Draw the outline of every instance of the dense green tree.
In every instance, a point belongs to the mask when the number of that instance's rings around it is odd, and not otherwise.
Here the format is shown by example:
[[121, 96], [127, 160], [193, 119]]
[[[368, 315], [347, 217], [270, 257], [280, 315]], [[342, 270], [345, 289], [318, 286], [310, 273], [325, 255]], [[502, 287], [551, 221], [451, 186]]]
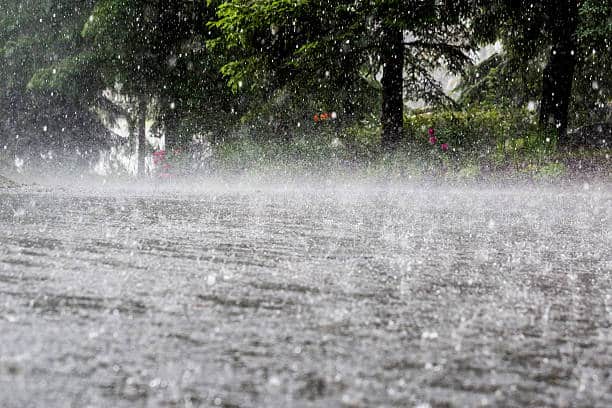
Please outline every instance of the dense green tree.
[[[67, 94], [31, 88], [32, 77], [41, 70], [47, 69], [59, 61], [76, 55], [84, 48], [80, 34], [83, 23], [93, 8], [94, 1], [59, 0], [53, 1], [29, 0], [23, 1], [1, 0], [0, 5], [0, 138], [0, 148], [25, 156], [34, 157], [44, 153], [58, 160], [63, 152], [72, 157], [78, 152], [83, 160], [88, 161], [94, 157], [95, 150], [103, 146], [106, 133], [96, 117], [90, 110], [83, 96], [88, 90], [88, 81], [76, 81], [82, 85], [77, 93]], [[52, 75], [58, 72], [50, 71]]]
[[[137, 134], [138, 157], [138, 172], [142, 173], [146, 151], [145, 124], [147, 119], [155, 121], [153, 129], [163, 129], [167, 147], [173, 147], [195, 133], [217, 133], [237, 118], [235, 112], [240, 111], [237, 99], [227, 88], [220, 71], [224, 56], [210, 53], [204, 45], [209, 32], [205, 23], [215, 15], [215, 8], [203, 1], [178, 2], [133, 0], [98, 0], [90, 15], [83, 23], [82, 35], [86, 48], [78, 54], [63, 60], [36, 75], [34, 82], [38, 87], [70, 93], [78, 79], [86, 78], [92, 89], [91, 98], [107, 112], [121, 113], [128, 118], [132, 131]], [[123, 103], [113, 105], [101, 92], [111, 90]]]
[[[514, 101], [524, 102], [534, 96], [540, 101], [539, 121], [543, 127], [551, 126], [556, 129], [561, 143], [566, 141], [565, 137], [570, 118], [570, 106], [580, 103], [587, 109], [591, 109], [609, 94], [610, 39], [612, 34], [612, 2], [608, 0], [589, 0], [585, 1], [565, 0], [560, 1], [544, 0], [535, 1], [515, 0], [481, 2], [474, 15], [475, 38], [485, 42], [492, 42], [499, 39], [503, 42], [505, 56], [488, 61], [495, 70], [487, 76], [492, 86], [497, 86], [499, 91], [515, 92]], [[501, 82], [521, 85], [513, 88], [506, 88]], [[592, 87], [598, 88], [595, 93], [588, 90]], [[481, 79], [479, 85], [487, 85]], [[474, 95], [483, 94], [477, 91]]]
[[[0, 148], [29, 151], [32, 157], [46, 150], [76, 149], [87, 157], [94, 157], [93, 147], [102, 148], [109, 136], [100, 123], [100, 117], [126, 116], [132, 133], [138, 136], [138, 169], [142, 172], [145, 153], [145, 121], [154, 122], [153, 131], [165, 134], [168, 148], [187, 141], [193, 134], [204, 134], [219, 141], [236, 125], [253, 135], [253, 125], [264, 124], [262, 134], [290, 138], [296, 128], [319, 111], [337, 111], [336, 128], [373, 115], [380, 118], [382, 146], [392, 149], [402, 138], [405, 100], [452, 103], [433, 76], [438, 68], [461, 73], [468, 62], [467, 52], [474, 49], [474, 44], [502, 41], [504, 51], [465, 73], [460, 103], [482, 103], [519, 107], [539, 99], [541, 124], [557, 128], [562, 142], [567, 126], [609, 120], [612, 89], [610, 39], [612, 35], [612, 0], [553, 1], [499, 0], [341, 0], [333, 3], [320, 0], [28, 0], [22, 1], [0, 0]], [[120, 96], [119, 103], [108, 95]]]
[[382, 102], [379, 109], [382, 128], [382, 142], [384, 147], [390, 148], [396, 145], [402, 138], [404, 96], [431, 101], [446, 98], [440, 86], [432, 77], [434, 69], [443, 66], [454, 72], [459, 72], [467, 61], [465, 53], [471, 47], [464, 35], [466, 31], [463, 17], [468, 9], [463, 3], [447, 1], [340, 1], [331, 3], [323, 1], [265, 0], [254, 1], [229, 0], [219, 6], [219, 20], [213, 26], [221, 30], [223, 36], [216, 41], [242, 53], [240, 58], [224, 66], [223, 70], [235, 88], [243, 86], [272, 92], [280, 88], [313, 90], [313, 96], [324, 98], [324, 94], [344, 96], [344, 100], [331, 98], [334, 103], [349, 112], [355, 110], [351, 103], [373, 83], [378, 83]]
[[118, 87], [121, 93], [135, 100], [138, 141], [138, 171], [142, 174], [146, 150], [145, 123], [156, 99], [165, 119], [173, 116], [168, 110], [174, 109], [182, 101], [174, 98], [184, 92], [182, 79], [189, 84], [187, 69], [194, 69], [193, 60], [197, 45], [191, 44], [196, 35], [196, 29], [204, 24], [201, 19], [206, 11], [206, 6], [195, 2], [181, 2], [130, 0], [100, 0], [83, 29], [83, 35], [91, 43], [96, 55], [101, 57], [99, 68], [103, 71], [105, 87]]
[[584, 0], [580, 2], [579, 15], [579, 23], [577, 31], [577, 41], [578, 45], [577, 64], [572, 102], [571, 106], [573, 115], [570, 119], [577, 125], [589, 124], [607, 121], [612, 123], [612, 77], [610, 73], [612, 69], [612, 0]]

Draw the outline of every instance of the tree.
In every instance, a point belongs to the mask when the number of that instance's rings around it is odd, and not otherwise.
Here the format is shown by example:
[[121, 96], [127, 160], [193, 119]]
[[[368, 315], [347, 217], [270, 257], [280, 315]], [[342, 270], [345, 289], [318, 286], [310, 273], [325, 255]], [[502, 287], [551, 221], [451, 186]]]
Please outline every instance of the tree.
[[[566, 143], [566, 131], [570, 122], [569, 111], [573, 101], [575, 83], [582, 84], [585, 78], [589, 78], [588, 87], [595, 83], [598, 89], [601, 78], [602, 89], [598, 94], [605, 94], [606, 83], [609, 76], [606, 70], [610, 63], [610, 37], [612, 29], [609, 23], [612, 10], [612, 1], [589, 0], [585, 1], [565, 0], [558, 1], [546, 0], [533, 1], [515, 0], [509, 1], [483, 2], [473, 15], [478, 31], [473, 35], [483, 42], [492, 42], [498, 39], [502, 40], [506, 52], [505, 63], [517, 68], [514, 75], [521, 75], [524, 79], [531, 78], [534, 70], [539, 73], [539, 82], [536, 86], [540, 103], [539, 121], [542, 127], [552, 127], [556, 129], [560, 143]], [[591, 99], [590, 95], [585, 86], [581, 86], [581, 99]], [[540, 71], [538, 65], [542, 61], [545, 67]], [[507, 75], [506, 80], [513, 80], [513, 75]], [[534, 88], [523, 80], [527, 87]]]
[[578, 23], [578, 5], [576, 0], [556, 0], [554, 6], [550, 1], [546, 5], [546, 15], [549, 19], [550, 45], [549, 57], [542, 76], [542, 94], [540, 110], [540, 123], [545, 126], [551, 125], [556, 126], [561, 140], [565, 135], [568, 124], [568, 113], [572, 91], [573, 79], [575, 75], [577, 43], [576, 35]]
[[140, 175], [144, 173], [146, 146], [146, 122], [150, 101], [158, 92], [158, 88], [169, 67], [169, 61], [174, 52], [163, 45], [166, 40], [174, 45], [183, 33], [182, 20], [179, 13], [169, 4], [162, 8], [159, 3], [140, 0], [99, 0], [83, 29], [83, 37], [89, 41], [97, 55], [101, 56], [99, 68], [103, 71], [104, 85], [109, 88], [119, 87], [121, 93], [133, 98], [136, 109], [137, 147], [138, 151], [137, 170]]
[[577, 31], [577, 41], [578, 45], [576, 74], [574, 78], [573, 95], [571, 103], [572, 120], [578, 125], [598, 123], [606, 121], [612, 122], [612, 76], [610, 72], [612, 68], [612, 0], [582, 0], [579, 6], [579, 23]]
[[[0, 0], [0, 129], [3, 139], [0, 147], [19, 155], [34, 158], [44, 155], [58, 160], [77, 157], [86, 162], [93, 160], [97, 149], [103, 146], [107, 134], [98, 119], [90, 110], [82, 95], [87, 92], [87, 86], [81, 86], [78, 92], [67, 94], [32, 87], [32, 79], [38, 72], [49, 69], [49, 75], [57, 75], [50, 67], [61, 60], [73, 57], [83, 49], [83, 42], [80, 33], [82, 25], [92, 10], [94, 1], [59, 0], [55, 1], [16, 1]], [[85, 80], [73, 82], [82, 85], [91, 83]]]
[[239, 51], [242, 57], [223, 66], [223, 73], [230, 78], [230, 84], [235, 88], [246, 85], [253, 89], [272, 92], [281, 88], [295, 89], [302, 88], [311, 89], [316, 96], [333, 93], [338, 89], [348, 95], [347, 100], [334, 100], [337, 104], [350, 111], [350, 97], [365, 92], [365, 87], [354, 88], [355, 84], [365, 85], [373, 82], [363, 81], [364, 77], [380, 80], [381, 105], [379, 109], [382, 128], [381, 144], [386, 148], [394, 148], [402, 138], [404, 91], [409, 98], [436, 101], [446, 98], [440, 86], [432, 77], [433, 69], [443, 66], [454, 72], [460, 71], [468, 60], [465, 53], [471, 47], [465, 36], [466, 28], [462, 17], [468, 9], [463, 2], [441, 1], [340, 1], [332, 3], [320, 1], [267, 0], [229, 0], [219, 6], [219, 20], [212, 25], [221, 31], [221, 36], [214, 42]]
[[[157, 125], [152, 127], [162, 127], [167, 136], [167, 146], [171, 147], [180, 142], [179, 135], [184, 132], [192, 134], [226, 125], [234, 107], [235, 99], [225, 87], [225, 82], [219, 72], [222, 61], [221, 57], [208, 52], [204, 45], [208, 31], [205, 24], [214, 14], [214, 8], [203, 1], [179, 1], [175, 2], [135, 0], [98, 0], [81, 33], [88, 44], [90, 53], [79, 55], [86, 60], [94, 62], [101, 81], [97, 93], [105, 89], [114, 89], [132, 101], [133, 120], [138, 142], [138, 173], [143, 174], [146, 149], [145, 121], [152, 118]], [[200, 120], [192, 120], [197, 115]]]

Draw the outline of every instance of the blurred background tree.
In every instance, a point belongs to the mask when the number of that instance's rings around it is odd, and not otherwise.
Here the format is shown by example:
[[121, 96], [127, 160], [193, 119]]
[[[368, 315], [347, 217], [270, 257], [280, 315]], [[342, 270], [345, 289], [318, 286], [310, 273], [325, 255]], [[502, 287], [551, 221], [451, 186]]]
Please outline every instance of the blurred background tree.
[[[164, 136], [167, 149], [187, 146], [196, 135], [215, 144], [244, 139], [291, 142], [308, 137], [324, 134], [342, 135], [357, 134], [373, 149], [394, 150], [400, 143], [411, 143], [415, 130], [403, 131], [407, 123], [405, 108], [417, 102], [436, 112], [483, 110], [496, 117], [495, 110], [513, 111], [512, 120], [531, 120], [533, 113], [524, 114], [527, 107], [537, 115], [545, 138], [551, 128], [563, 144], [576, 136], [575, 128], [610, 124], [611, 76], [612, 0], [553, 1], [447, 0], [324, 1], [320, 0], [79, 0], [0, 0], [0, 149], [20, 158], [59, 155], [92, 164], [101, 150], [126, 139], [108, 124], [125, 117], [130, 141], [138, 151], [138, 169], [144, 170], [144, 156], [150, 151], [146, 136]], [[443, 74], [461, 74], [458, 98], [453, 100], [440, 80]], [[502, 50], [473, 67], [474, 50], [498, 42]], [[315, 123], [313, 115], [333, 111], [337, 120]]]
[[240, 0], [222, 2], [219, 8], [219, 20], [211, 25], [220, 30], [223, 35], [212, 41], [214, 45], [238, 50], [240, 58], [225, 65], [221, 71], [229, 77], [230, 84], [236, 89], [246, 86], [265, 95], [273, 95], [281, 90], [286, 94], [294, 94], [305, 107], [311, 100], [328, 110], [337, 110], [345, 117], [352, 118], [378, 111], [382, 128], [381, 145], [391, 149], [402, 140], [404, 99], [432, 102], [449, 101], [440, 85], [433, 77], [433, 70], [442, 67], [452, 72], [461, 72], [468, 60], [465, 52], [471, 49], [464, 18], [468, 8], [451, 1], [341, 1], [332, 3], [324, 1], [263, 0], [256, 2]]
[[[90, 81], [89, 66], [81, 64], [74, 69], [79, 75], [71, 81], [75, 91], [70, 93], [60, 93], [31, 87], [31, 80], [37, 72], [79, 54], [86, 47], [80, 34], [82, 25], [93, 9], [95, 1], [57, 0], [53, 1], [29, 0], [20, 1], [0, 0], [0, 136], [0, 149], [18, 154], [20, 161], [44, 155], [57, 162], [67, 160], [88, 163], [97, 158], [97, 151], [108, 145], [109, 135], [97, 116], [90, 110], [90, 95], [96, 87], [95, 83]], [[56, 75], [58, 70], [51, 70], [50, 75]]]
[[[144, 158], [147, 152], [145, 132], [147, 119], [153, 122], [151, 128], [165, 135], [168, 148], [188, 143], [192, 135], [204, 133], [218, 134], [231, 127], [241, 106], [239, 98], [230, 92], [220, 72], [225, 56], [221, 54], [211, 54], [205, 47], [206, 38], [212, 34], [205, 23], [215, 15], [215, 8], [203, 2], [179, 2], [132, 0], [102, 0], [96, 2], [91, 14], [85, 19], [82, 34], [85, 50], [37, 73], [34, 78], [35, 86], [69, 93], [75, 82], [71, 79], [83, 74], [83, 67], [94, 67], [95, 80], [91, 81], [97, 85], [93, 97], [105, 111], [126, 115], [137, 138], [139, 173], [144, 169]], [[104, 90], [112, 90], [127, 100], [127, 108], [122, 109], [101, 95]], [[59, 76], [52, 73], [59, 72], [63, 74]]]
[[473, 69], [465, 76], [459, 89], [462, 95], [460, 101], [464, 104], [486, 103], [523, 107], [531, 102], [539, 107], [539, 121], [541, 126], [555, 129], [561, 144], [571, 142], [566, 136], [568, 126], [577, 127], [591, 123], [609, 120], [610, 82], [609, 70], [612, 59], [610, 44], [612, 36], [612, 0], [589, 0], [577, 2], [572, 0], [554, 1], [513, 1], [482, 1], [474, 11], [473, 37], [482, 44], [500, 41], [503, 46], [503, 52], [493, 56]]

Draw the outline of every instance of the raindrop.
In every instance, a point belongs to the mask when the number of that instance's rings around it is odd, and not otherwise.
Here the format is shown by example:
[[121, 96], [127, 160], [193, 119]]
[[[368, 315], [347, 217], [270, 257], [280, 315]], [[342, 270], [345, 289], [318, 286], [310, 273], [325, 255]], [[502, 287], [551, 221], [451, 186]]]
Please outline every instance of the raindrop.
[[527, 105], [527, 110], [530, 112], [534, 112], [536, 109], [536, 102], [534, 101], [529, 101]]
[[421, 336], [422, 339], [429, 340], [434, 340], [438, 338], [438, 333], [434, 331], [424, 331]]

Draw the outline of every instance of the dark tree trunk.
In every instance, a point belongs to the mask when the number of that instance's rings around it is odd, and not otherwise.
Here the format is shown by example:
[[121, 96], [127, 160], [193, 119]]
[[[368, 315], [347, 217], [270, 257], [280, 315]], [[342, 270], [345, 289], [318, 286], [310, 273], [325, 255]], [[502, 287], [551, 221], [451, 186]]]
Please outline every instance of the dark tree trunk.
[[146, 142], [146, 127], [147, 105], [147, 100], [145, 96], [140, 96], [138, 103], [138, 111], [137, 113], [138, 117], [137, 121], [138, 131], [138, 153], [137, 172], [138, 176], [143, 176], [145, 172], [145, 164]]
[[568, 123], [568, 118], [576, 60], [575, 54], [576, 50], [576, 34], [578, 19], [578, 9], [576, 0], [563, 0], [558, 2], [551, 11], [551, 33], [553, 42], [548, 62], [543, 72], [542, 95], [539, 120], [541, 126], [547, 127], [555, 126], [557, 132], [559, 143], [564, 144]]
[[164, 135], [165, 141], [164, 146], [166, 151], [171, 151], [178, 147], [179, 142], [178, 131], [179, 120], [178, 119], [178, 111], [172, 107], [170, 100], [166, 100], [165, 103], [170, 109], [165, 111], [163, 118], [162, 117], [164, 128]]
[[382, 90], [382, 112], [381, 116], [382, 132], [382, 147], [386, 149], [393, 149], [401, 141], [403, 133], [403, 77], [404, 57], [403, 34], [401, 29], [388, 27], [383, 32], [381, 54], [383, 65]]

